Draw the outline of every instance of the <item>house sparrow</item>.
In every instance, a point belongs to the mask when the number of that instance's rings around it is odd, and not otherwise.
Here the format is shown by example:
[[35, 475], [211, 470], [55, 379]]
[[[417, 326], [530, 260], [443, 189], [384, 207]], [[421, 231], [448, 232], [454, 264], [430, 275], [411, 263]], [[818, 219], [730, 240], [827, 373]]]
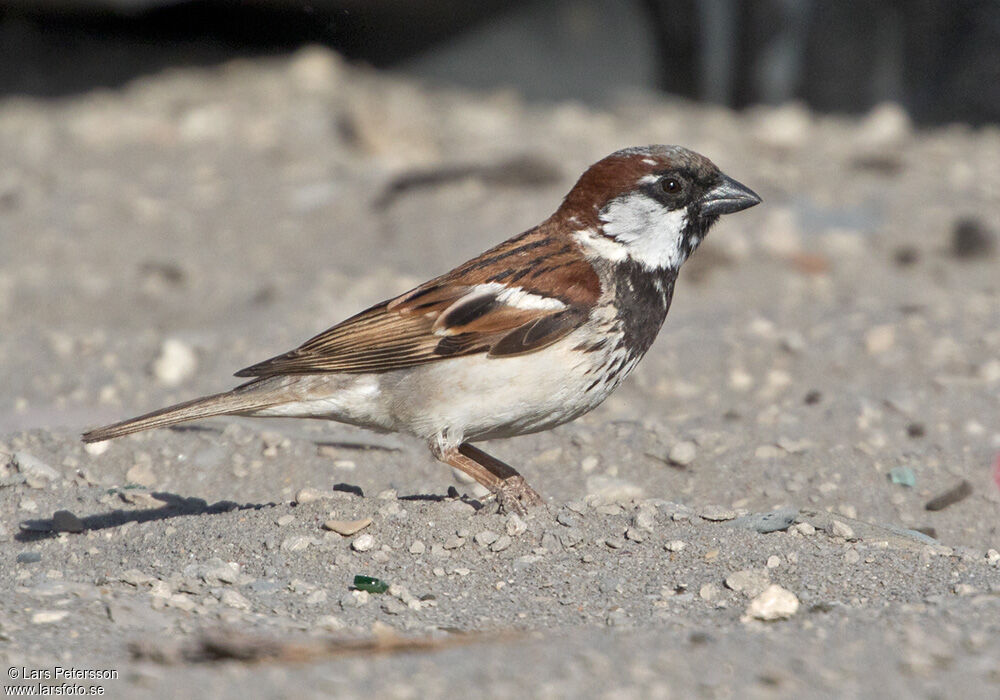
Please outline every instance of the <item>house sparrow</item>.
[[376, 430], [404, 432], [425, 440], [437, 459], [464, 472], [495, 494], [500, 509], [517, 511], [542, 502], [515, 469], [470, 444], [475, 441], [519, 435], [549, 429], [572, 420], [596, 407], [620, 384], [651, 346], [667, 314], [679, 269], [720, 215], [741, 211], [761, 202], [753, 191], [725, 175], [708, 159], [683, 147], [657, 145], [620, 150], [592, 165], [572, 188], [554, 214], [534, 228], [504, 242], [443, 275], [366, 310], [312, 338], [298, 348], [235, 373], [253, 379], [227, 392], [196, 399], [84, 433], [84, 442], [102, 441], [139, 431], [217, 415], [324, 418]]

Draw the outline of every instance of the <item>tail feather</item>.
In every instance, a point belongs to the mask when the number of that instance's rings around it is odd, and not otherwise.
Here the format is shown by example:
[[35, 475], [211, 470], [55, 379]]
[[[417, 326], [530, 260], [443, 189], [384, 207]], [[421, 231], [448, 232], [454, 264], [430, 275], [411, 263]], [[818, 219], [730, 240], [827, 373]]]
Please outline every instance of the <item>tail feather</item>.
[[88, 443], [99, 442], [150, 429], [164, 427], [187, 421], [221, 415], [240, 413], [272, 405], [273, 401], [257, 392], [242, 393], [238, 390], [203, 397], [180, 403], [133, 418], [84, 432], [81, 439]]

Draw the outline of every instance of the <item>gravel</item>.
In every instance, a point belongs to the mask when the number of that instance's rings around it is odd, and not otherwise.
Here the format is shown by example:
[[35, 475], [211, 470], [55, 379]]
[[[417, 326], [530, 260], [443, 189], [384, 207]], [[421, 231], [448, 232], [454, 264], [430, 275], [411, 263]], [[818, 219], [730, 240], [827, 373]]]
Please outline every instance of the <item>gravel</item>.
[[[320, 48], [287, 58], [253, 59], [214, 69], [182, 68], [110, 91], [50, 101], [0, 101], [0, 328], [0, 559], [0, 652], [12, 667], [74, 666], [119, 668], [121, 678], [101, 683], [116, 697], [257, 696], [417, 697], [489, 694], [494, 697], [996, 697], [1000, 648], [1000, 490], [992, 475], [1000, 448], [1000, 298], [993, 241], [1000, 204], [1000, 134], [993, 128], [917, 130], [889, 106], [860, 119], [814, 115], [800, 106], [729, 111], [636, 95], [614, 99], [606, 109], [525, 103], [509, 93], [476, 95], [422, 85], [349, 66]], [[763, 196], [765, 204], [720, 223], [683, 271], [664, 331], [634, 375], [600, 408], [569, 425], [486, 447], [520, 469], [549, 505], [523, 517], [497, 515], [476, 489], [433, 462], [423, 444], [319, 422], [225, 418], [83, 447], [80, 430], [233, 385], [231, 372], [294, 346], [336, 321], [402, 291], [546, 217], [585, 166], [622, 145], [679, 142], [703, 152]], [[269, 648], [322, 648], [314, 655], [249, 664], [188, 654], [221, 629], [237, 629]], [[496, 167], [526, 153], [546, 165], [542, 178], [499, 178]], [[358, 574], [389, 584], [383, 595], [351, 589]], [[427, 170], [448, 172], [426, 187], [401, 186]], [[331, 523], [370, 523], [347, 536]]]

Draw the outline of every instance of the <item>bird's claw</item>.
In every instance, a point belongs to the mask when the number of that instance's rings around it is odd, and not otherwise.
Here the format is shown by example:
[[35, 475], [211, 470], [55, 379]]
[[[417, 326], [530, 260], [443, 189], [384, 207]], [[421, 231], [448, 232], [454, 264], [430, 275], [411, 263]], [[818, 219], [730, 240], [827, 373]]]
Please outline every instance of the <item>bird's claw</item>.
[[489, 498], [496, 501], [499, 513], [515, 513], [519, 515], [526, 515], [527, 508], [544, 505], [543, 499], [534, 489], [530, 487], [522, 476], [516, 475], [505, 479], [496, 487], [492, 491]]

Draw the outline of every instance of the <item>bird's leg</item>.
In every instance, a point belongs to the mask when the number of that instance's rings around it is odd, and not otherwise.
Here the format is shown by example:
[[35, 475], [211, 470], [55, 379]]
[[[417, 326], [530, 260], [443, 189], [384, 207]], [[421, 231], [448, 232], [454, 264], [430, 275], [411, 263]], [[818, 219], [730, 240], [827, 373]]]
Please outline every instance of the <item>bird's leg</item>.
[[467, 443], [461, 443], [458, 447], [434, 450], [436, 458], [466, 473], [493, 493], [501, 510], [523, 514], [527, 506], [541, 505], [543, 501], [537, 492], [533, 490], [513, 467], [475, 447]]

